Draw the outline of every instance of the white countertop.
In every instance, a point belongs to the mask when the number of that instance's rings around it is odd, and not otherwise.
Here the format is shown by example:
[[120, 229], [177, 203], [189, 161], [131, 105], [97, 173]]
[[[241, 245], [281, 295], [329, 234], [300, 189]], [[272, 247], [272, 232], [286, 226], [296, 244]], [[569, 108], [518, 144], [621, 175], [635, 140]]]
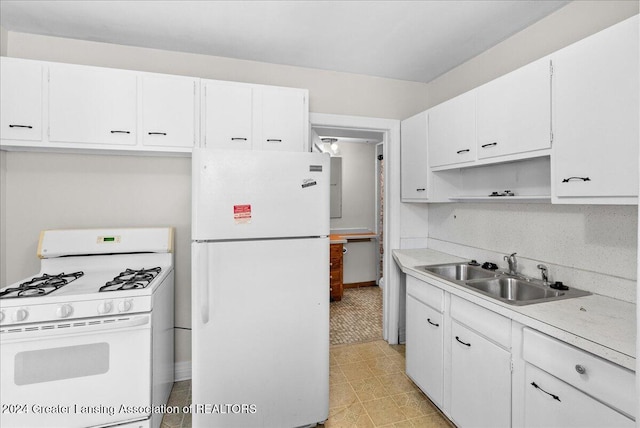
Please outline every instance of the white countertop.
[[631, 303], [595, 294], [589, 296], [522, 306], [513, 306], [442, 279], [416, 267], [437, 264], [463, 262], [469, 260], [428, 249], [413, 249], [409, 250], [393, 250], [393, 257], [403, 272], [418, 279], [426, 280], [452, 294], [457, 295], [518, 322], [627, 368], [635, 371], [636, 341], [636, 305]]

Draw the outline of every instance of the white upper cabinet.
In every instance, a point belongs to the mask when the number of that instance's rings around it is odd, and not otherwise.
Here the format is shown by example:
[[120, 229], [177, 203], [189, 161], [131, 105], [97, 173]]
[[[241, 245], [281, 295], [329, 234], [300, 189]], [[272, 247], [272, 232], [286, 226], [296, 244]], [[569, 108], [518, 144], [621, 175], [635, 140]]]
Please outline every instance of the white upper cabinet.
[[203, 146], [224, 149], [243, 149], [248, 150], [253, 148], [253, 119], [254, 111], [253, 94], [254, 90], [250, 85], [238, 84], [216, 81], [205, 81], [204, 85], [203, 116]]
[[554, 69], [554, 141], [552, 153], [552, 196], [555, 203], [637, 203], [638, 186], [639, 96], [639, 19], [637, 15], [561, 50], [553, 55]]
[[174, 147], [193, 147], [196, 142], [196, 89], [197, 81], [192, 78], [170, 77], [150, 75], [143, 75], [141, 79], [142, 105], [142, 145], [147, 146]]
[[462, 164], [475, 161], [476, 157], [476, 96], [474, 91], [470, 91], [434, 107], [428, 111], [429, 119], [428, 135], [429, 145], [429, 166], [434, 167]]
[[298, 89], [262, 86], [260, 92], [260, 105], [259, 114], [261, 113], [259, 149], [264, 150], [293, 151], [307, 151], [309, 138], [308, 125], [308, 112], [307, 91]]
[[482, 159], [551, 148], [551, 65], [550, 58], [546, 57], [518, 69], [486, 84], [477, 89], [477, 158]]
[[49, 142], [89, 144], [136, 145], [137, 93], [137, 78], [136, 73], [128, 71], [71, 65], [53, 64], [49, 68]]
[[203, 146], [225, 149], [299, 151], [308, 151], [308, 103], [306, 90], [218, 81], [204, 81], [203, 118]]
[[43, 67], [40, 62], [19, 60], [5, 57], [0, 57], [0, 138], [10, 140], [17, 140], [40, 141], [42, 137], [43, 91]]
[[428, 191], [427, 187], [428, 175], [428, 155], [427, 132], [427, 112], [423, 112], [401, 122], [401, 197], [403, 202], [426, 202], [428, 198]]

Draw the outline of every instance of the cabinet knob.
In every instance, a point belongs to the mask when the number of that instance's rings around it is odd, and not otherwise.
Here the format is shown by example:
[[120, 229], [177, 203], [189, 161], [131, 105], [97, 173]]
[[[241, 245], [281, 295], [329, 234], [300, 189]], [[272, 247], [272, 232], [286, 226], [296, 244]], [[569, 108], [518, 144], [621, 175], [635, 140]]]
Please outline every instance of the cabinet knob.
[[484, 144], [480, 147], [484, 148], [493, 147], [493, 146], [497, 146], [498, 143], [497, 142], [493, 142], [491, 143]]
[[164, 132], [148, 132], [148, 135], [160, 135], [165, 136], [168, 134]]
[[417, 188], [416, 191], [421, 192], [425, 191], [427, 189], [423, 188]]
[[130, 134], [130, 131], [118, 130], [111, 130], [110, 132], [113, 134], [119, 133], [126, 134]]
[[28, 125], [24, 125], [10, 124], [9, 127], [12, 128], [23, 128], [32, 129], [33, 127]]
[[247, 141], [247, 138], [241, 137], [233, 137], [232, 136], [231, 141]]
[[278, 143], [283, 141], [280, 139], [268, 139], [265, 141], [270, 142], [276, 142]]
[[585, 374], [586, 372], [586, 368], [583, 366], [579, 364], [575, 366], [575, 368], [576, 372], [580, 374]]
[[464, 150], [460, 150], [455, 153], [459, 154], [466, 153], [466, 152], [470, 152], [470, 149], [462, 149]]
[[427, 320], [429, 324], [430, 324], [436, 327], [439, 327], [439, 324], [437, 323], [432, 322], [430, 318], [427, 319]]

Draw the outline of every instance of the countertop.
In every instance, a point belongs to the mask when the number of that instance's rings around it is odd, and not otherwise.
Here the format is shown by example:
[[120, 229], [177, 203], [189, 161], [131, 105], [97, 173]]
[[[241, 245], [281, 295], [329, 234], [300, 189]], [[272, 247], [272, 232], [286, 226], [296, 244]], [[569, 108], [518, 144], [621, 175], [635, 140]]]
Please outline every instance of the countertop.
[[341, 244], [339, 243], [346, 244], [350, 240], [377, 239], [378, 235], [373, 232], [350, 232], [348, 233], [331, 233], [329, 237], [330, 237], [330, 243], [333, 244]]
[[415, 269], [419, 266], [447, 263], [464, 262], [469, 260], [429, 249], [392, 250], [394, 259], [404, 273], [421, 280], [426, 280], [452, 294], [459, 296], [511, 319], [634, 371], [636, 351], [636, 305], [631, 303], [595, 294], [589, 296], [522, 306], [512, 306], [433, 275], [423, 270]]

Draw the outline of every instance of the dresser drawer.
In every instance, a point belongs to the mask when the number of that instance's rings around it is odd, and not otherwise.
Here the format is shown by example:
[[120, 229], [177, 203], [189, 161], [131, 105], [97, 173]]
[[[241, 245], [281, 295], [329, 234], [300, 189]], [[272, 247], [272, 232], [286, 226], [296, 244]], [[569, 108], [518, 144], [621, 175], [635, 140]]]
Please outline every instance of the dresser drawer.
[[524, 327], [523, 336], [523, 357], [528, 363], [532, 364], [597, 399], [631, 416], [635, 416], [635, 373], [563, 342], [531, 329]]

